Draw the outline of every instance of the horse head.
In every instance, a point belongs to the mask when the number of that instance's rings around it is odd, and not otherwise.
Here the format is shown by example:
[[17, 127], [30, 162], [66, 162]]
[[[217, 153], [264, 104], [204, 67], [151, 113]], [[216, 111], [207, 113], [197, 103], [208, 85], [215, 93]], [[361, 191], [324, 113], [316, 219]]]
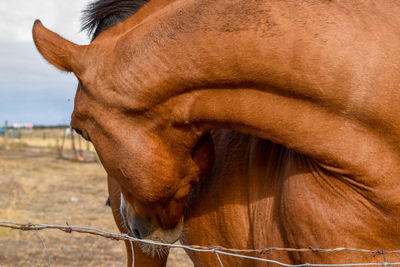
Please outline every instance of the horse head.
[[119, 57], [120, 50], [113, 50], [113, 43], [104, 38], [87, 46], [81, 46], [74, 44], [45, 28], [40, 22], [36, 20], [33, 30], [34, 41], [39, 51], [48, 62], [63, 71], [73, 72], [79, 80], [71, 121], [71, 126], [86, 139], [92, 142], [107, 173], [119, 182], [123, 197], [121, 197], [121, 213], [128, 230], [137, 237], [172, 243], [179, 239], [183, 228], [184, 219], [183, 215], [185, 206], [194, 185], [210, 171], [213, 159], [213, 146], [210, 136], [190, 125], [175, 125], [171, 116], [174, 103], [162, 103], [162, 94], [157, 97], [148, 92], [140, 89], [140, 85], [136, 88], [132, 88], [130, 83], [117, 75], [124, 71], [124, 60]]
[[[393, 10], [400, 10], [396, 2], [379, 7], [368, 2], [355, 6], [351, 3], [340, 3], [341, 8], [331, 9], [338, 3], [297, 1], [168, 1], [150, 1], [155, 7], [161, 2], [164, 6], [146, 17], [140, 12], [103, 32], [89, 46], [79, 46], [65, 40], [36, 22], [33, 31], [36, 46], [46, 60], [61, 70], [73, 72], [79, 81], [71, 124], [85, 138], [92, 141], [108, 174], [118, 182], [122, 192], [121, 211], [127, 228], [138, 237], [168, 242], [175, 242], [182, 232], [184, 211], [194, 185], [207, 175], [212, 166], [214, 146], [208, 134], [213, 129], [226, 128], [273, 142], [293, 151], [301, 157], [284, 159], [280, 153], [274, 161], [283, 172], [268, 172], [278, 181], [271, 211], [277, 235], [287, 247], [299, 247], [315, 243], [322, 247], [364, 247], [394, 249], [400, 245], [395, 237], [398, 232], [400, 158], [399, 85], [399, 52], [398, 17]], [[249, 236], [258, 242], [265, 236], [255, 237], [260, 231], [267, 234], [271, 228], [251, 228]], [[314, 255], [299, 254], [291, 262], [298, 264], [301, 258], [308, 261], [315, 260]], [[209, 195], [227, 194], [222, 185], [208, 190]], [[223, 205], [211, 198], [209, 210], [220, 212]], [[337, 229], [350, 234], [344, 239], [331, 238]], [[211, 223], [201, 221], [196, 224], [208, 230]], [[191, 229], [191, 222], [200, 217], [192, 214], [187, 224]], [[242, 179], [250, 178], [252, 172], [244, 172]], [[239, 145], [228, 140], [226, 146], [233, 147]], [[372, 239], [366, 235], [370, 230], [374, 233]], [[222, 238], [221, 243], [229, 239], [229, 234]], [[216, 160], [215, 173], [221, 165]], [[255, 160], [265, 165], [272, 162]], [[223, 224], [216, 231], [224, 232]], [[216, 151], [220, 151], [217, 138]]]

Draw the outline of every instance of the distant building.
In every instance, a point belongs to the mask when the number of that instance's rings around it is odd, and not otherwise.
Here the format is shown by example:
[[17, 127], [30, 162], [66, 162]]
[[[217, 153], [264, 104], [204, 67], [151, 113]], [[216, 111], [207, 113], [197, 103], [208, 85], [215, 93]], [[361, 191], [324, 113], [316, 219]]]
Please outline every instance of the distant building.
[[33, 128], [33, 124], [23, 123], [14, 123], [13, 126], [14, 129], [19, 129], [23, 128], [32, 130], [31, 129]]

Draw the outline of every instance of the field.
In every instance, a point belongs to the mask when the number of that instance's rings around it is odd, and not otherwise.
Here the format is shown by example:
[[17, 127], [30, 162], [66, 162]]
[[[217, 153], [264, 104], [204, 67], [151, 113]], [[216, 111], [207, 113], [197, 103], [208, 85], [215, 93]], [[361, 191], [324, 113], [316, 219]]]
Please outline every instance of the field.
[[[105, 204], [107, 198], [106, 175], [95, 154], [93, 147], [75, 137], [76, 152], [82, 157], [77, 160], [74, 153], [71, 149], [71, 140], [66, 137], [63, 154], [64, 159], [60, 159], [60, 148], [63, 135], [63, 130], [48, 130], [26, 131], [21, 134], [14, 133], [14, 137], [8, 139], [8, 151], [4, 145], [4, 138], [0, 136], [0, 221], [9, 221], [21, 223], [39, 223], [95, 227], [112, 232], [118, 232], [113, 220], [110, 209]], [[125, 251], [123, 242], [110, 240], [98, 237], [74, 233], [69, 234], [56, 230], [46, 230], [40, 232], [49, 253], [52, 266], [125, 266]], [[37, 232], [24, 232], [0, 228], [0, 266], [48, 266], [46, 255]], [[188, 259], [184, 251], [177, 249], [172, 249], [168, 262], [168, 266], [193, 266]], [[80, 149], [77, 142], [81, 142]]]

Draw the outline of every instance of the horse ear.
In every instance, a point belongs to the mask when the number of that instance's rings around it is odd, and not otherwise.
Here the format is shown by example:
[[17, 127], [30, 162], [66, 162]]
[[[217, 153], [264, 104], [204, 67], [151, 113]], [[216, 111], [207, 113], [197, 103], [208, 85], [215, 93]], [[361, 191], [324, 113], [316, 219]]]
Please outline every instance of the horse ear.
[[33, 39], [36, 46], [41, 55], [51, 64], [63, 71], [72, 72], [76, 71], [78, 66], [77, 57], [81, 47], [63, 38], [57, 34], [45, 28], [39, 20], [36, 20], [33, 26]]

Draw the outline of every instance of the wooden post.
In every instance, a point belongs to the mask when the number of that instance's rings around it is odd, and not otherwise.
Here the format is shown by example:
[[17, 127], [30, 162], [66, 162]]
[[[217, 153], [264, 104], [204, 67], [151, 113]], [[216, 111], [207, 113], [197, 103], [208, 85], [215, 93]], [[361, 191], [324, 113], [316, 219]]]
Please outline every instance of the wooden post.
[[5, 149], [7, 150], [9, 149], [8, 138], [9, 132], [8, 125], [8, 121], [5, 121], [5, 133], [4, 137]]
[[63, 159], [63, 155], [65, 142], [66, 136], [66, 129], [64, 128], [62, 128], [63, 132], [63, 135], [60, 149], [59, 150], [59, 155], [61, 159]]
[[81, 144], [82, 140], [82, 137], [80, 136], [78, 136], [78, 140], [79, 152], [78, 150], [80, 158], [84, 158], [83, 157], [82, 142]]
[[60, 142], [58, 138], [57, 137], [55, 141], [56, 143], [56, 149], [59, 156], [61, 159], [61, 151]]
[[71, 135], [72, 149], [74, 153], [74, 159], [77, 161], [79, 161], [78, 155], [75, 144], [74, 133], [73, 129], [71, 127]]

